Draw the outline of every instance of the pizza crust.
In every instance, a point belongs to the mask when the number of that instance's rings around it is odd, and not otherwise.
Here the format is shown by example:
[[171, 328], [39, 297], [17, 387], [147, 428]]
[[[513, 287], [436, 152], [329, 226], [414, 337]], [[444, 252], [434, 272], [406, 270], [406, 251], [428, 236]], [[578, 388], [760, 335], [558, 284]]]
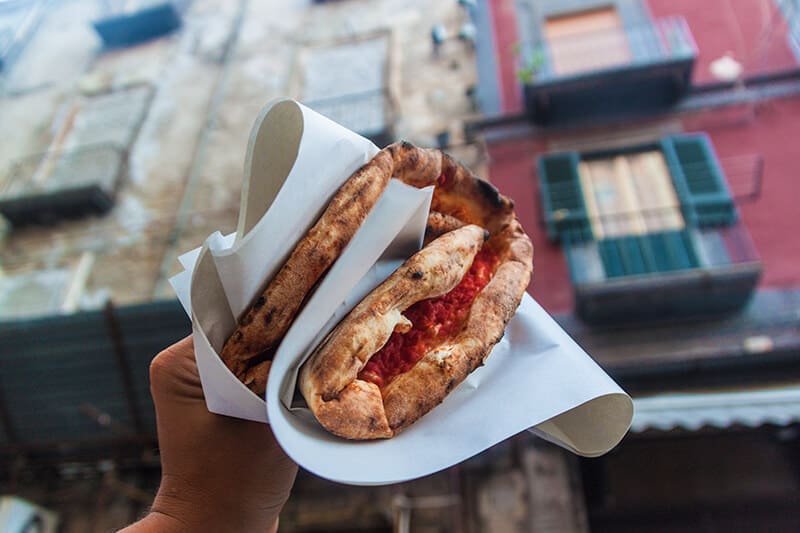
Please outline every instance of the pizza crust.
[[423, 246], [427, 246], [428, 243], [448, 232], [466, 225], [463, 221], [449, 215], [435, 211], [430, 211], [427, 222], [423, 242]]
[[[376, 398], [380, 399], [381, 393], [376, 385], [357, 379], [358, 374], [372, 355], [384, 345], [397, 327], [407, 328], [407, 319], [401, 315], [403, 311], [420, 300], [445, 294], [456, 286], [470, 267], [486, 236], [483, 229], [474, 225], [468, 225], [443, 236], [413, 256], [354, 308], [302, 367], [298, 379], [299, 388], [309, 406], [322, 425], [331, 432], [347, 438], [377, 438], [389, 436], [383, 426], [374, 430], [364, 427], [365, 413], [369, 413], [367, 420], [386, 420], [386, 415], [382, 401], [376, 404]], [[343, 409], [345, 405], [351, 406], [352, 412]]]

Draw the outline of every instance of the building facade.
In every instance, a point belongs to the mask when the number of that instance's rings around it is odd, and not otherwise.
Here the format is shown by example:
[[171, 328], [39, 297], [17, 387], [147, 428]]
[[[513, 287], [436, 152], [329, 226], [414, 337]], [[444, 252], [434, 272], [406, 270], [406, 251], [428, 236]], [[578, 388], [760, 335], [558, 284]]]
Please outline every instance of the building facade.
[[799, 4], [790, 1], [704, 2], [641, 0], [552, 2], [503, 1], [479, 3], [476, 13], [485, 30], [478, 42], [479, 99], [488, 116], [473, 126], [482, 132], [489, 152], [489, 178], [516, 201], [518, 215], [535, 242], [534, 278], [528, 290], [635, 399], [636, 411], [631, 434], [605, 458], [580, 461], [589, 528], [602, 531], [757, 530], [795, 530], [800, 523], [796, 509], [799, 501], [798, 408], [800, 278], [796, 266], [800, 253], [793, 203], [799, 191], [794, 157], [798, 148], [800, 93]]
[[155, 422], [147, 381], [148, 362], [158, 350], [189, 332], [190, 326], [167, 284], [178, 254], [200, 244], [211, 232], [235, 230], [247, 136], [258, 110], [273, 97], [290, 95], [381, 144], [403, 137], [424, 146], [444, 146], [514, 199], [520, 220], [535, 242], [535, 272], [529, 291], [593, 357], [635, 397], [637, 412], [631, 434], [605, 458], [581, 460], [525, 433], [445, 472], [418, 481], [376, 489], [337, 486], [302, 471], [281, 523], [285, 531], [488, 531], [797, 530], [800, 523], [800, 458], [798, 454], [800, 310], [800, 246], [794, 214], [800, 83], [800, 7], [790, 0], [569, 0], [485, 0], [442, 3], [390, 0], [374, 2], [243, 1], [117, 2], [58, 1], [7, 2], [0, 10], [2, 73], [0, 151], [0, 481], [4, 490], [58, 511], [64, 531], [107, 531], [131, 521], [148, 507], [159, 478]]

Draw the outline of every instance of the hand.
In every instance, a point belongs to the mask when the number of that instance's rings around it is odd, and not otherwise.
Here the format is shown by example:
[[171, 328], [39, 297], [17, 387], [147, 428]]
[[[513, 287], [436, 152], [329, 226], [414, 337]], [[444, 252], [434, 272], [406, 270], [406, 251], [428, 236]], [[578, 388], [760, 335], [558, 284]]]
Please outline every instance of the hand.
[[194, 355], [192, 338], [187, 337], [160, 353], [152, 362], [150, 368], [151, 390], [156, 410], [158, 435], [162, 465], [162, 481], [150, 513], [144, 520], [127, 528], [125, 532], [170, 531], [276, 531], [279, 513], [288, 498], [298, 468], [278, 445], [268, 425], [213, 414], [207, 410]]

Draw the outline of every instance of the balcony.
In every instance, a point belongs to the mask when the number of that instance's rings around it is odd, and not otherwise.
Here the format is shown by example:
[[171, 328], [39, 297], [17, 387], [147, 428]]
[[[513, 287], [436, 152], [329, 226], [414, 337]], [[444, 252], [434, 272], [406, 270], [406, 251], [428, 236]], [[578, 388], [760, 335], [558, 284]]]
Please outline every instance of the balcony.
[[61, 218], [72, 218], [88, 213], [105, 213], [112, 208], [118, 187], [127, 167], [127, 152], [112, 144], [97, 144], [70, 150], [52, 151], [28, 157], [18, 161], [13, 165], [9, 176], [0, 190], [0, 213], [15, 227], [35, 223], [51, 223]]
[[[626, 322], [725, 313], [741, 309], [750, 298], [762, 272], [761, 262], [745, 226], [739, 223], [727, 226], [703, 228], [693, 227], [595, 240], [564, 238], [563, 244], [574, 288], [576, 312], [584, 321], [591, 323]], [[661, 220], [675, 215], [671, 213], [651, 213]]]
[[536, 43], [523, 43], [520, 47], [520, 78], [522, 82], [527, 113], [533, 122], [542, 126], [582, 122], [617, 116], [631, 116], [669, 107], [686, 94], [697, 52], [693, 37], [683, 17], [668, 17], [645, 25], [562, 35]]
[[129, 149], [143, 120], [152, 96], [152, 88], [148, 85], [140, 85], [89, 97], [79, 97], [66, 104], [50, 128], [55, 132], [47, 150], [41, 153], [24, 157], [11, 163], [7, 176], [0, 177], [0, 212], [15, 227], [31, 223], [50, 223], [62, 217], [67, 218], [87, 213], [106, 213], [113, 205], [116, 192], [126, 173]]
[[0, 317], [0, 363], [4, 369], [0, 377], [0, 411], [7, 416], [0, 417], [0, 454], [35, 454], [39, 457], [61, 458], [89, 454], [107, 454], [110, 448], [121, 454], [125, 449], [138, 454], [141, 444], [151, 447], [155, 439], [155, 415], [149, 390], [148, 365], [157, 352], [192, 331], [179, 302], [174, 300], [119, 307], [108, 304], [105, 309], [22, 318]]
[[324, 115], [334, 121], [369, 139], [380, 148], [384, 147], [394, 141], [392, 107], [386, 89], [377, 89], [368, 91], [348, 94], [341, 96], [303, 102], [310, 108]]
[[760, 192], [764, 158], [757, 154], [718, 158], [709, 137], [701, 132], [664, 137], [650, 143], [585, 152], [550, 153], [540, 156], [538, 172], [543, 223], [551, 240], [561, 243], [567, 260], [574, 289], [576, 314], [588, 323], [616, 323], [729, 312], [739, 309], [747, 302], [760, 277], [762, 266], [746, 228], [741, 224], [736, 203], [756, 200]]

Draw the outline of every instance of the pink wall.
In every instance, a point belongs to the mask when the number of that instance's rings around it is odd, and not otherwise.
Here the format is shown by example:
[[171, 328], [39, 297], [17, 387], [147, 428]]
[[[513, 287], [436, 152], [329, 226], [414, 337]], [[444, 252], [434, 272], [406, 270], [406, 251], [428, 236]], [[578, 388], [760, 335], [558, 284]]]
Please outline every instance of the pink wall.
[[544, 142], [527, 139], [521, 139], [490, 146], [490, 179], [501, 192], [514, 200], [517, 215], [522, 225], [533, 241], [534, 249], [534, 272], [533, 279], [528, 291], [545, 309], [552, 313], [566, 312], [572, 308], [572, 289], [565, 257], [559, 245], [550, 243], [547, 239], [544, 227], [540, 222], [541, 212], [537, 195], [537, 177], [535, 173], [536, 156], [546, 151]]
[[[800, 166], [798, 144], [800, 137], [800, 97], [769, 102], [754, 109], [746, 107], [702, 112], [682, 118], [684, 131], [707, 131], [724, 166], [730, 156], [749, 161], [748, 155], [761, 155], [764, 159], [763, 190], [756, 202], [739, 204], [740, 213], [764, 265], [761, 287], [783, 288], [800, 288]], [[566, 312], [572, 309], [572, 289], [565, 257], [559, 245], [550, 243], [540, 222], [541, 210], [537, 197], [536, 156], [547, 151], [548, 139], [528, 139], [500, 142], [490, 146], [490, 179], [503, 193], [515, 200], [518, 218], [534, 242], [534, 280], [528, 290], [550, 313]], [[728, 177], [735, 194], [749, 192], [752, 187], [751, 174], [744, 172], [740, 175]]]
[[743, 108], [726, 111], [708, 111], [683, 120], [684, 130], [689, 131], [704, 131], [709, 132], [719, 158], [760, 153], [764, 159], [763, 189], [760, 197], [755, 203], [744, 203], [739, 206], [742, 219], [752, 236], [765, 268], [762, 285], [770, 287], [800, 287], [800, 160], [800, 97], [766, 102], [755, 109]]
[[[787, 25], [774, 0], [646, 0], [654, 18], [676, 15], [681, 15], [685, 17], [699, 49], [699, 54], [693, 75], [693, 83], [700, 84], [718, 81], [711, 76], [709, 69], [710, 62], [728, 52], [732, 52], [735, 59], [743, 64], [745, 76], [796, 68], [798, 64], [787, 43]], [[770, 39], [762, 39], [766, 35], [770, 35]], [[772, 28], [771, 33], [765, 28]]]

